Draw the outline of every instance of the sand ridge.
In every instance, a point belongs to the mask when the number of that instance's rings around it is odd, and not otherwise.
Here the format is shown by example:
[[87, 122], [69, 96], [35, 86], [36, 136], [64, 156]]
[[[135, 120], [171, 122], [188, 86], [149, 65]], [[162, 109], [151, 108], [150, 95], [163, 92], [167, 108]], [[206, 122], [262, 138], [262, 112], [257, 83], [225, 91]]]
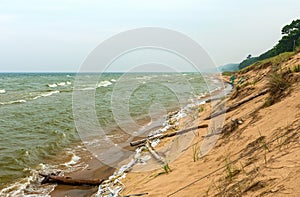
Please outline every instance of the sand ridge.
[[[166, 174], [160, 169], [149, 172], [129, 173], [123, 182], [126, 186], [122, 195], [148, 193], [146, 196], [266, 196], [300, 196], [300, 183], [298, 179], [300, 172], [300, 103], [299, 73], [293, 72], [288, 75], [292, 86], [281, 92], [283, 96], [278, 98], [276, 102], [269, 106], [267, 102], [271, 93], [258, 97], [242, 105], [226, 114], [225, 126], [215, 147], [206, 155], [194, 161], [195, 153], [195, 146], [191, 146], [177, 159], [169, 164], [172, 171]], [[236, 73], [237, 81], [243, 77], [244, 81], [224, 101], [229, 107], [242, 99], [260, 92], [267, 87], [275, 65], [283, 72], [300, 63], [300, 52], [286, 59], [276, 62], [272, 60], [259, 68], [247, 70]], [[193, 143], [201, 142], [207, 131], [206, 129], [199, 129]], [[200, 113], [200, 117], [206, 117], [210, 112], [208, 103], [204, 111]], [[196, 120], [190, 125], [197, 125], [200, 121]], [[240, 124], [235, 123], [233, 119], [240, 120]], [[209, 124], [209, 120], [201, 122]], [[225, 76], [226, 80], [230, 78]]]

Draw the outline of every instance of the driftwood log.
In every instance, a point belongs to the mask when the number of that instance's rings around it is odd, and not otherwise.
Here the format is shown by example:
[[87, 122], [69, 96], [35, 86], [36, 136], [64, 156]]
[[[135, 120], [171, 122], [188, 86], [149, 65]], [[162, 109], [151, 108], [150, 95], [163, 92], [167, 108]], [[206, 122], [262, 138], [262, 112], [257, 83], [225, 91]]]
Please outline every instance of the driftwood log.
[[212, 118], [216, 117], [227, 112], [229, 112], [240, 106], [245, 103], [250, 101], [258, 97], [267, 93], [268, 91], [268, 89], [264, 89], [264, 90], [254, 95], [244, 99], [234, 104], [223, 110], [216, 112], [213, 113], [209, 116], [205, 118], [204, 119], [204, 120], [208, 120]]
[[140, 193], [138, 194], [131, 194], [123, 196], [124, 197], [138, 196], [148, 195], [148, 193]]
[[183, 134], [187, 132], [201, 128], [206, 128], [209, 126], [206, 124], [202, 124], [204, 125], [201, 125], [187, 129], [183, 130], [170, 133], [168, 133], [158, 134], [150, 137], [135, 141], [131, 142], [130, 143], [131, 146], [136, 146], [146, 143], [147, 140], [162, 139], [167, 137], [171, 137], [177, 135]]
[[75, 186], [82, 185], [86, 185], [95, 186], [99, 185], [104, 181], [100, 179], [90, 180], [86, 180], [72, 179], [71, 177], [59, 176], [51, 174], [46, 175], [46, 174], [39, 173], [40, 176], [44, 177], [44, 179], [41, 183], [41, 184], [50, 183], [56, 183], [68, 185], [77, 185]]
[[167, 163], [165, 159], [166, 158], [164, 158], [157, 153], [151, 145], [152, 144], [148, 141], [147, 140], [145, 145], [150, 153], [151, 153], [153, 157], [164, 165], [168, 164]]

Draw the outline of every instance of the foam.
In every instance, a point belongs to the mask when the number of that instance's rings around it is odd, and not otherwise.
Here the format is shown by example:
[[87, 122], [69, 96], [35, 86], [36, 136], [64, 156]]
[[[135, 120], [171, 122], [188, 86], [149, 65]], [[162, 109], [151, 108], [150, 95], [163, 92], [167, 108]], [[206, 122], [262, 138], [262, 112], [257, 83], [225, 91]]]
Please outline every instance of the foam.
[[55, 88], [53, 87], [57, 87], [57, 84], [48, 84], [48, 87]]
[[[148, 160], [152, 157], [148, 156], [141, 158], [141, 154], [143, 147], [138, 147], [140, 148], [137, 148], [132, 160], [128, 163], [124, 165], [116, 172], [100, 185], [99, 185], [97, 193], [96, 192], [95, 197], [110, 196], [118, 196], [121, 191], [125, 188], [125, 185], [120, 181], [125, 177], [126, 177], [127, 172], [131, 170], [133, 166], [140, 163], [145, 165], [147, 161]], [[187, 114], [189, 112], [195, 107], [206, 103], [206, 100], [197, 100], [192, 103], [187, 105], [180, 110], [174, 113], [169, 113], [172, 115], [168, 115], [168, 119], [163, 123], [162, 128], [156, 130], [152, 132], [148, 135], [148, 137], [152, 136], [159, 135], [162, 133], [167, 131], [168, 129], [176, 127], [179, 123], [180, 119], [184, 118]], [[160, 141], [161, 140], [157, 139], [151, 142], [152, 147], [154, 147], [158, 145]]]
[[74, 155], [76, 154], [70, 151], [68, 153], [72, 154], [72, 156], [71, 160], [63, 164], [68, 167], [70, 167], [72, 165], [73, 165], [77, 164], [80, 160], [82, 158], [76, 155]]
[[61, 82], [52, 84], [48, 84], [47, 86], [53, 88], [54, 88], [58, 86], [65, 86], [73, 84], [69, 81], [65, 81], [67, 82]]
[[6, 102], [0, 102], [1, 105], [16, 104], [21, 103], [26, 103], [27, 101], [23, 99], [18, 100]]
[[74, 149], [65, 149], [67, 155], [71, 155], [71, 159], [64, 163], [53, 165], [46, 164], [42, 163], [38, 164], [34, 169], [26, 168], [25, 171], [30, 171], [30, 175], [28, 177], [19, 179], [14, 183], [8, 185], [0, 191], [0, 197], [5, 196], [40, 197], [50, 197], [50, 193], [56, 188], [56, 184], [46, 184], [42, 185], [40, 184], [43, 179], [39, 174], [40, 173], [47, 174], [60, 171], [60, 175], [64, 176], [64, 173], [74, 171], [81, 169], [84, 169], [89, 165], [79, 161], [82, 159], [74, 152], [81, 151], [83, 146], [79, 146]]
[[55, 94], [60, 93], [60, 91], [56, 90], [57, 91], [53, 91], [45, 93], [42, 94], [33, 98], [33, 100], [43, 97], [47, 97], [52, 95]]
[[[1, 190], [0, 191], [0, 196], [12, 196], [33, 197], [50, 197], [49, 193], [50, 194], [53, 190], [57, 186], [52, 184], [42, 185], [36, 185], [42, 180], [38, 180], [41, 178], [38, 175], [38, 171], [34, 170], [31, 170], [31, 176], [26, 177], [21, 179], [14, 183], [9, 185]], [[46, 169], [45, 165], [40, 166], [44, 169]]]
[[6, 90], [4, 89], [0, 89], [0, 94], [2, 94], [6, 93]]
[[56, 90], [57, 91], [52, 91], [47, 93], [41, 94], [42, 97], [46, 97], [50, 96], [54, 94], [60, 93], [60, 91]]
[[65, 86], [66, 84], [66, 82], [61, 82], [56, 84], [59, 86]]
[[96, 88], [92, 87], [85, 87], [87, 88], [78, 89], [79, 91], [83, 91], [94, 90]]
[[106, 87], [111, 85], [113, 84], [109, 81], [105, 80], [106, 81], [102, 81], [98, 83], [97, 87]]

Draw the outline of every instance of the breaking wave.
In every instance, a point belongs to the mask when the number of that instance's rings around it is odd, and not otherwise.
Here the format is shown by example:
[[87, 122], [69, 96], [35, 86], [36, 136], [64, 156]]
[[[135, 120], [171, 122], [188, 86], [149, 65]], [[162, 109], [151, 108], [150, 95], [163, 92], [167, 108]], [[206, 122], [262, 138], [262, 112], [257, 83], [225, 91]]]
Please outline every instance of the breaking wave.
[[6, 90], [4, 89], [0, 89], [0, 94], [2, 94], [6, 93]]
[[33, 98], [33, 100], [37, 99], [41, 97], [46, 97], [50, 96], [54, 94], [60, 93], [60, 91], [56, 90], [57, 91], [53, 91], [45, 93], [44, 93]]

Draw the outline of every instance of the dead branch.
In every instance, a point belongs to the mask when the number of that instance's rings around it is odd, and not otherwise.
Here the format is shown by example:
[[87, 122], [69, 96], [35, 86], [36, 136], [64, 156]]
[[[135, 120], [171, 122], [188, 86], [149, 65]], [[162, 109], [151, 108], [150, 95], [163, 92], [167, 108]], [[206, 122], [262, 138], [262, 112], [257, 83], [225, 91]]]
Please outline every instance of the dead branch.
[[206, 128], [209, 126], [206, 124], [202, 124], [204, 125], [201, 125], [187, 129], [183, 130], [170, 133], [158, 134], [150, 137], [144, 138], [143, 139], [131, 142], [130, 143], [131, 146], [137, 146], [143, 144], [148, 140], [161, 139], [168, 137], [174, 137], [172, 136], [183, 134], [187, 132], [201, 128]]
[[229, 112], [235, 109], [243, 104], [252, 100], [258, 97], [267, 93], [268, 91], [268, 89], [264, 89], [264, 90], [254, 95], [240, 101], [234, 104], [223, 110], [213, 113], [209, 116], [205, 118], [204, 119], [204, 120], [208, 120], [215, 117], [225, 113], [228, 112]]

